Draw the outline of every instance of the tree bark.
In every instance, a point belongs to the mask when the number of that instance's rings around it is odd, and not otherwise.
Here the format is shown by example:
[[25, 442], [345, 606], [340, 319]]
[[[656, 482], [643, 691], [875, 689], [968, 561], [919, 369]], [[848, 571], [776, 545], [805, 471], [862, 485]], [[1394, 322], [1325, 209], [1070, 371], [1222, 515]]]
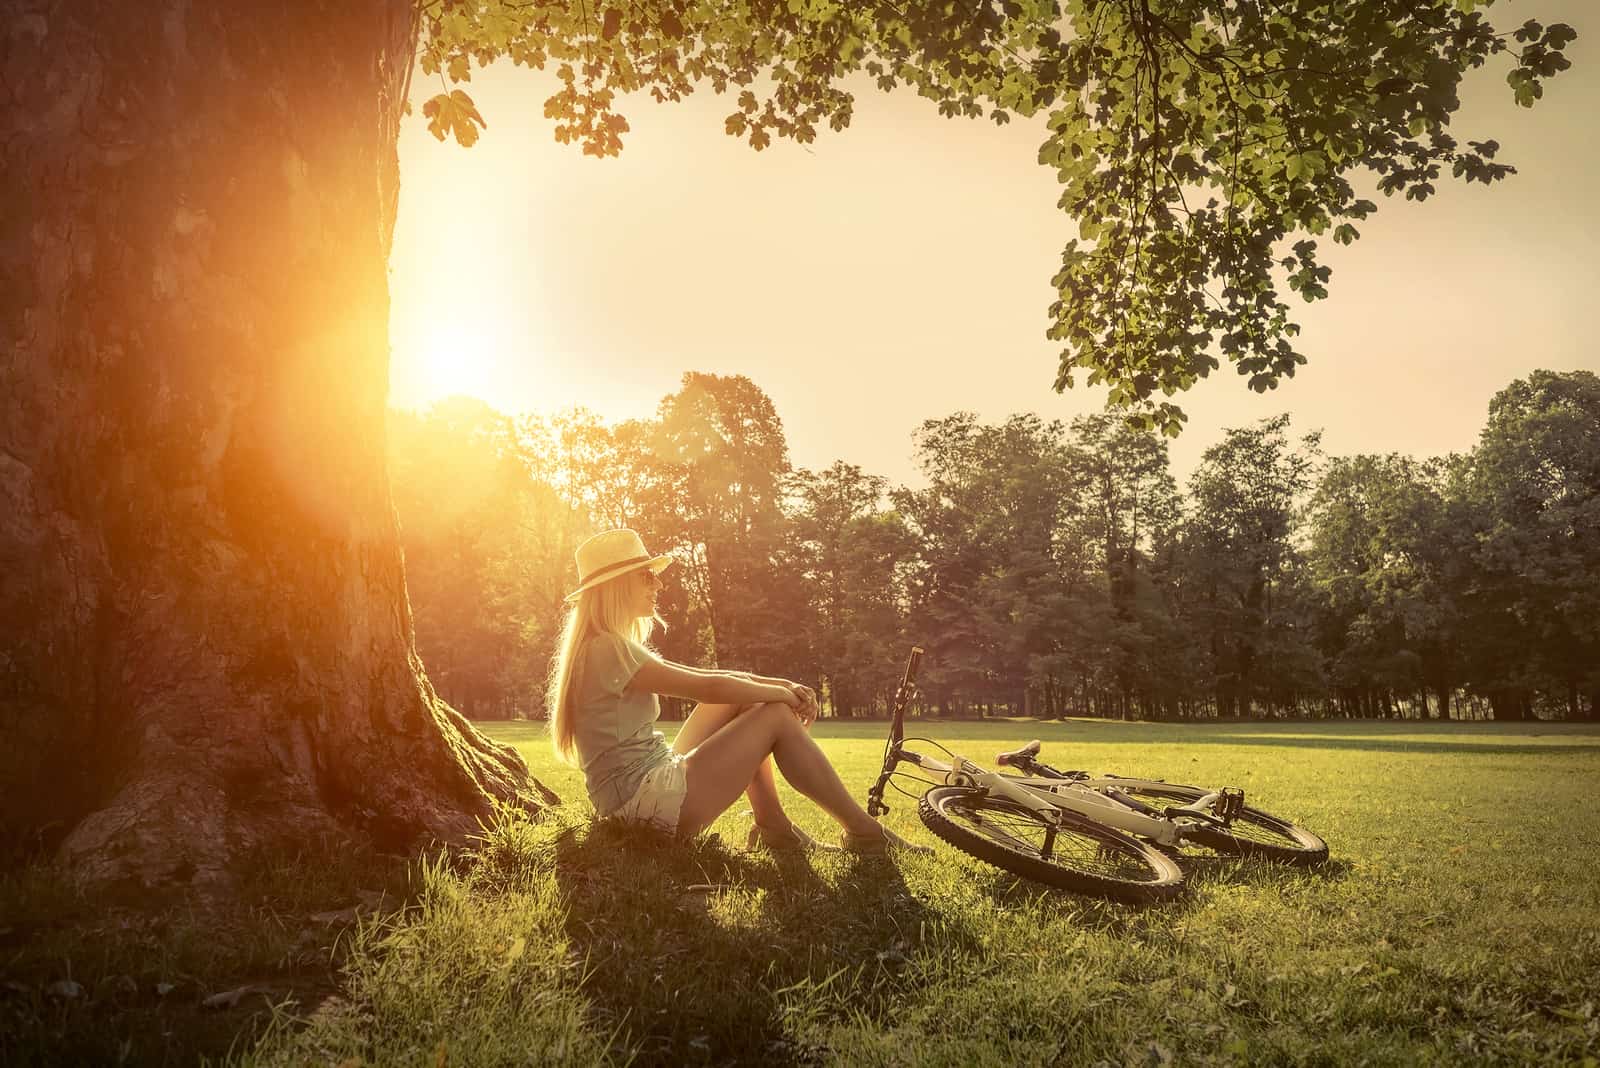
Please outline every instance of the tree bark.
[[552, 799], [511, 749], [491, 743], [437, 696], [417, 658], [386, 466], [387, 261], [398, 193], [397, 129], [417, 30], [405, 0], [211, 5], [4, 1], [0, 155], [7, 205], [0, 232], [0, 636], [0, 803], [7, 837], [43, 841], [88, 881], [227, 886], [240, 860], [262, 849], [365, 838], [386, 849], [462, 838], [492, 813], [496, 799], [531, 808]]

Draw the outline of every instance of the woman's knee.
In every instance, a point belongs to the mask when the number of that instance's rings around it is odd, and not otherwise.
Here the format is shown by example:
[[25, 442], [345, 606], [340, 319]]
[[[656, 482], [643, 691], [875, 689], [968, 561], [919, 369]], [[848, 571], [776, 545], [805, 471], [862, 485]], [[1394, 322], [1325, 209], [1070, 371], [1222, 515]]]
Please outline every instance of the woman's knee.
[[759, 721], [771, 731], [774, 740], [780, 737], [788, 730], [798, 724], [790, 707], [780, 702], [769, 702], [754, 706], [744, 716]]
[[777, 720], [795, 721], [794, 710], [791, 706], [781, 702], [767, 702], [758, 706], [754, 711]]

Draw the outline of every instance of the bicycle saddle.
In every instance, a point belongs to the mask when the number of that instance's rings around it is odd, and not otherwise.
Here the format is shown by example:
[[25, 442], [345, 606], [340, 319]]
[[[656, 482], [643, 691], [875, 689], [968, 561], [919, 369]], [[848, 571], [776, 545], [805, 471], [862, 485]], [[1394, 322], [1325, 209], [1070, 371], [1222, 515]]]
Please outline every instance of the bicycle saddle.
[[1003, 752], [996, 757], [997, 766], [1006, 766], [1030, 760], [1037, 756], [1041, 748], [1041, 741], [1036, 739], [1013, 751]]

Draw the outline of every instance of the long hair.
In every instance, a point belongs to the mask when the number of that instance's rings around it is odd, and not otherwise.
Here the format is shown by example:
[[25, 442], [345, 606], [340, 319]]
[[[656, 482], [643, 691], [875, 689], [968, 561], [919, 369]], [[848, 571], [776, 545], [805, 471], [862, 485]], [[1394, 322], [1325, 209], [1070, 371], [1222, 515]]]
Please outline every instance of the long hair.
[[659, 618], [630, 616], [627, 605], [626, 585], [635, 575], [630, 572], [583, 591], [574, 605], [567, 612], [547, 685], [547, 707], [552, 745], [557, 758], [566, 764], [575, 764], [575, 723], [571, 703], [572, 677], [584, 643], [597, 635], [608, 634], [645, 644], [657, 625], [666, 626]]

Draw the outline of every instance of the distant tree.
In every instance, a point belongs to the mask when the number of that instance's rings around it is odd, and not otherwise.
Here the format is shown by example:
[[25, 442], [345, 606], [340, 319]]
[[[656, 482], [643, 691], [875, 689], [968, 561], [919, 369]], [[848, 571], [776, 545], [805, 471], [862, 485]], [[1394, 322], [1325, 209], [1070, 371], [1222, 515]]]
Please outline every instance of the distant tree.
[[585, 535], [595, 530], [622, 527], [639, 528], [656, 502], [652, 496], [664, 475], [653, 449], [654, 421], [628, 420], [609, 426], [590, 410], [574, 409], [547, 419], [527, 415], [520, 424], [536, 466], [532, 471], [561, 493], [568, 508], [586, 518]]
[[972, 695], [986, 689], [985, 635], [973, 608], [977, 587], [988, 565], [973, 522], [992, 505], [973, 484], [985, 461], [974, 463], [970, 457], [979, 428], [975, 414], [962, 412], [937, 420], [925, 420], [915, 434], [915, 456], [930, 485], [917, 491], [902, 487], [892, 493], [895, 507], [905, 518], [921, 550], [910, 584], [913, 628], [929, 635], [927, 667], [920, 673], [919, 688], [942, 710], [959, 710]]
[[1451, 521], [1445, 496], [1445, 465], [1392, 455], [1335, 458], [1328, 464], [1313, 495], [1307, 520], [1308, 562], [1316, 592], [1322, 648], [1328, 663], [1329, 681], [1346, 713], [1377, 714], [1391, 709], [1393, 698], [1416, 695], [1422, 716], [1428, 715], [1426, 691], [1436, 694], [1438, 716], [1448, 718], [1454, 691], [1464, 680], [1460, 651], [1459, 602], [1461, 553], [1467, 548]]
[[796, 470], [790, 480], [789, 540], [795, 561], [805, 577], [810, 608], [808, 634], [814, 669], [825, 687], [832, 713], [847, 716], [875, 711], [892, 690], [906, 648], [904, 570], [915, 558], [917, 547], [897, 512], [883, 510], [887, 480], [864, 472], [858, 467], [839, 460], [823, 471]]
[[671, 495], [655, 501], [661, 521], [671, 525], [671, 543], [677, 547], [685, 585], [703, 613], [710, 636], [709, 651], [714, 662], [735, 668], [781, 672], [803, 640], [805, 618], [797, 614], [805, 596], [798, 577], [778, 567], [784, 538], [783, 481], [790, 468], [783, 426], [769, 397], [745, 376], [721, 376], [693, 372], [685, 374], [681, 389], [662, 400], [650, 440], [651, 453], [663, 468], [663, 492]]
[[1170, 704], [1175, 636], [1169, 613], [1148, 566], [1155, 547], [1165, 547], [1175, 536], [1181, 513], [1181, 498], [1170, 472], [1166, 441], [1149, 431], [1134, 429], [1113, 415], [1099, 414], [1073, 419], [1067, 461], [1075, 476], [1069, 483], [1076, 495], [1068, 511], [1078, 534], [1097, 549], [1094, 570], [1101, 578], [1110, 615], [1109, 626], [1102, 639], [1110, 685], [1122, 715], [1156, 709], [1164, 696]]
[[919, 462], [930, 484], [925, 490], [897, 490], [894, 498], [922, 551], [912, 586], [913, 625], [928, 635], [930, 659], [923, 688], [933, 700], [958, 708], [999, 703], [1018, 711], [1031, 711], [1043, 690], [1059, 691], [1064, 680], [1054, 674], [1066, 667], [1059, 655], [1065, 646], [1082, 652], [1084, 644], [1072, 627], [1087, 620], [1071, 613], [1059, 534], [1062, 527], [1061, 509], [1069, 502], [1063, 484], [1067, 477], [1062, 424], [1020, 414], [995, 427], [982, 424], [969, 412], [924, 422], [915, 437]]
[[1189, 482], [1190, 508], [1183, 535], [1187, 618], [1207, 660], [1219, 715], [1249, 714], [1258, 700], [1273, 709], [1318, 682], [1319, 665], [1300, 595], [1304, 590], [1292, 537], [1301, 496], [1309, 489], [1318, 455], [1319, 434], [1308, 434], [1297, 443], [1289, 437], [1287, 414], [1248, 427], [1227, 430], [1223, 441], [1207, 449]]
[[1564, 372], [1537, 371], [1500, 391], [1490, 403], [1489, 418], [1460, 489], [1477, 538], [1473, 590], [1468, 603], [1469, 664], [1473, 665], [1473, 686], [1490, 698], [1496, 718], [1519, 719], [1531, 715], [1534, 691], [1551, 690], [1567, 717], [1594, 716], [1600, 704], [1600, 377], [1589, 371]]

